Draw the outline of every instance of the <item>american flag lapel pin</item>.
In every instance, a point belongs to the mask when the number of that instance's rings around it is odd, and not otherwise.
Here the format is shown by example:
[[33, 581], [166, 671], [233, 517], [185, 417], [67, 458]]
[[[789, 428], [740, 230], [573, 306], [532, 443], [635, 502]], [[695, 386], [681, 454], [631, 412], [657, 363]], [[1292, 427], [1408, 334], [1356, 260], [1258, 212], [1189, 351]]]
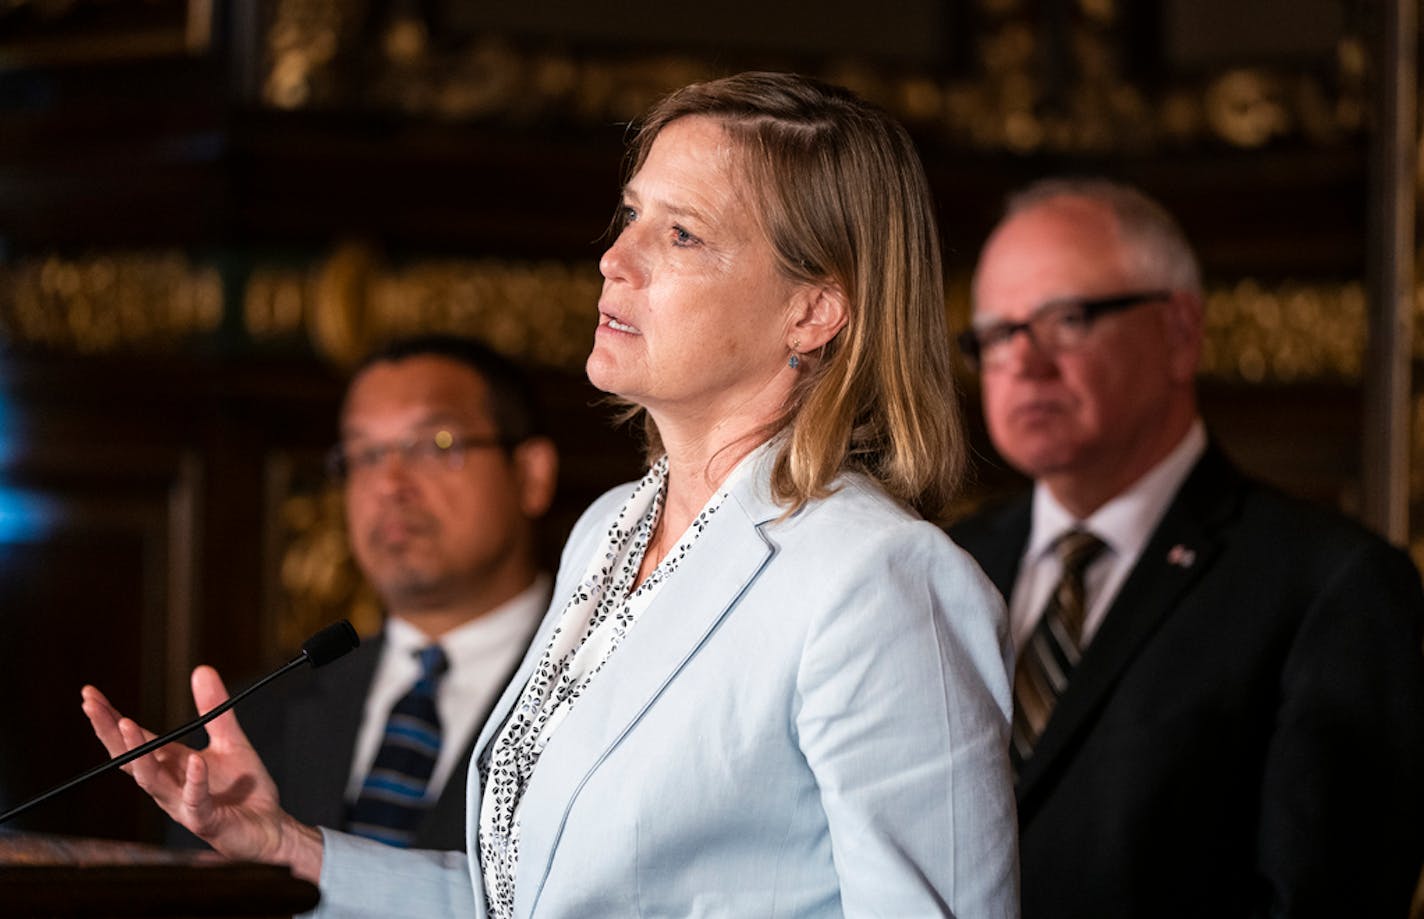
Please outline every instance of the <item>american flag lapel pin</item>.
[[1187, 569], [1194, 565], [1196, 558], [1196, 552], [1182, 544], [1177, 544], [1170, 549], [1167, 555], [1167, 561], [1171, 565]]

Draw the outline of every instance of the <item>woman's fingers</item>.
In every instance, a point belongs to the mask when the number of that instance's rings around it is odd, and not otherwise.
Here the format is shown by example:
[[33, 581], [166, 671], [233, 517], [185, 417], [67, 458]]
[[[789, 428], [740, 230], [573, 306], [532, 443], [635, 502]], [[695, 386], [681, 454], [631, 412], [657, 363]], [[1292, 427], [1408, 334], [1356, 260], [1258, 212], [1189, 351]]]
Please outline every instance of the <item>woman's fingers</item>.
[[[228, 700], [229, 694], [218, 672], [210, 666], [200, 665], [191, 673], [191, 685], [195, 704], [199, 712], [207, 713]], [[248, 742], [238, 723], [235, 713], [228, 711], [206, 725], [210, 741], [217, 749], [226, 749], [235, 745], [246, 746]]]
[[[151, 755], [141, 757], [124, 767], [140, 786], [155, 798], [159, 797], [158, 780], [161, 768], [155, 757]], [[146, 742], [153, 736], [130, 719], [122, 718], [117, 722], [123, 745], [123, 751], [131, 750]]]
[[81, 689], [81, 707], [89, 721], [96, 735], [112, 758], [127, 751], [118, 725], [121, 715], [108, 701], [106, 697], [95, 687], [86, 685]]
[[182, 822], [197, 834], [202, 835], [212, 826], [214, 819], [214, 807], [208, 781], [207, 764], [201, 755], [196, 754], [189, 757], [185, 765], [184, 780], [182, 788]]

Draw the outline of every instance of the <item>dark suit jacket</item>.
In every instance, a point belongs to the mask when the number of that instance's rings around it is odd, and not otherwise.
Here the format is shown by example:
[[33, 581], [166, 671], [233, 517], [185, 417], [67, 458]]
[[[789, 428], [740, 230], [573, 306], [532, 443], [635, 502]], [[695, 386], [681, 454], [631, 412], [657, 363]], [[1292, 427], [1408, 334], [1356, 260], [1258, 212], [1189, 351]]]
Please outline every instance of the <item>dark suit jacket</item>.
[[[341, 829], [346, 825], [346, 804], [344, 797], [365, 701], [384, 643], [384, 634], [363, 641], [355, 651], [321, 669], [302, 668], [273, 685], [277, 692], [253, 698], [238, 708], [238, 720], [276, 782], [283, 808], [304, 823]], [[461, 850], [465, 849], [465, 791], [469, 754], [466, 749], [437, 800], [420, 824], [414, 845], [419, 848]]]
[[[1191, 472], [1122, 588], [1063, 695], [1018, 783], [1024, 919], [1084, 917], [1405, 916], [1424, 853], [1424, 654], [1420, 654], [1424, 599], [1418, 573], [1405, 555], [1347, 520], [1289, 499], [1243, 477], [1213, 447]], [[1026, 497], [949, 529], [1007, 597], [1029, 534], [1031, 501]]]

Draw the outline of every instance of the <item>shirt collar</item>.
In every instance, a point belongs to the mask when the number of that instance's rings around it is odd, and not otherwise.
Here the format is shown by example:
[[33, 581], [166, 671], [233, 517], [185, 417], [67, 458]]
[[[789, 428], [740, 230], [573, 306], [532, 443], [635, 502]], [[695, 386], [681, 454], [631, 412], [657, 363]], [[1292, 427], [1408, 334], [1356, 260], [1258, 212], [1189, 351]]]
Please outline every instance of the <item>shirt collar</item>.
[[[461, 664], [483, 658], [490, 650], [519, 641], [544, 614], [550, 591], [549, 577], [541, 573], [526, 589], [501, 605], [447, 632], [439, 640], [454, 671]], [[392, 652], [412, 655], [430, 644], [430, 639], [425, 633], [401, 617], [392, 614], [385, 624], [386, 642]]]
[[1155, 466], [1124, 491], [1099, 508], [1085, 520], [1080, 521], [1061, 505], [1042, 482], [1036, 483], [1033, 492], [1031, 536], [1024, 556], [1027, 563], [1033, 563], [1049, 551], [1063, 533], [1076, 527], [1086, 528], [1102, 540], [1117, 558], [1137, 558], [1180, 486], [1205, 451], [1207, 442], [1204, 426], [1198, 418], [1178, 444]]

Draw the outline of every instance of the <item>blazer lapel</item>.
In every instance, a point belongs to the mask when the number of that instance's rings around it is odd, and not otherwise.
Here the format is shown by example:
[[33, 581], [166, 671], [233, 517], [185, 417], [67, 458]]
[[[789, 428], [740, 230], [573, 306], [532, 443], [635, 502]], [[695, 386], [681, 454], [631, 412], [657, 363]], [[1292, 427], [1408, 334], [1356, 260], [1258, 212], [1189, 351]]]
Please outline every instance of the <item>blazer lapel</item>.
[[1232, 509], [1239, 475], [1216, 449], [1209, 448], [1180, 490], [1114, 601], [1096, 636], [1086, 650], [1033, 753], [1019, 775], [1018, 790], [1021, 823], [1029, 817], [1036, 801], [1035, 795], [1061, 758], [1071, 750], [1077, 737], [1088, 728], [1123, 671], [1145, 643], [1178, 606], [1178, 602], [1193, 583], [1209, 569], [1219, 546], [1213, 534]]
[[[581, 568], [577, 571], [561, 571], [551, 596], [549, 608], [526, 649], [525, 654], [486, 718], [472, 747], [472, 760], [479, 757], [504, 723], [548, 644], [551, 632], [557, 624], [574, 587], [585, 571]], [[478, 786], [478, 770], [472, 763], [468, 771], [467, 808], [470, 812], [468, 842], [471, 853], [475, 851], [474, 828], [478, 826], [479, 797], [481, 790]], [[582, 545], [570, 548], [565, 554], [580, 559], [579, 565], [585, 565], [590, 554], [597, 545], [597, 537], [602, 535], [602, 529], [592, 529], [583, 535]], [[606, 525], [607, 521], [600, 521], [598, 526]]]
[[608, 666], [551, 739], [530, 786], [522, 816], [518, 915], [529, 915], [535, 910], [568, 814], [587, 778], [620, 742], [710, 635], [772, 556], [772, 548], [759, 532], [759, 525], [780, 512], [757, 486], [765, 477], [753, 468], [732, 491], [701, 535], [689, 561], [661, 589], [611, 658]]

